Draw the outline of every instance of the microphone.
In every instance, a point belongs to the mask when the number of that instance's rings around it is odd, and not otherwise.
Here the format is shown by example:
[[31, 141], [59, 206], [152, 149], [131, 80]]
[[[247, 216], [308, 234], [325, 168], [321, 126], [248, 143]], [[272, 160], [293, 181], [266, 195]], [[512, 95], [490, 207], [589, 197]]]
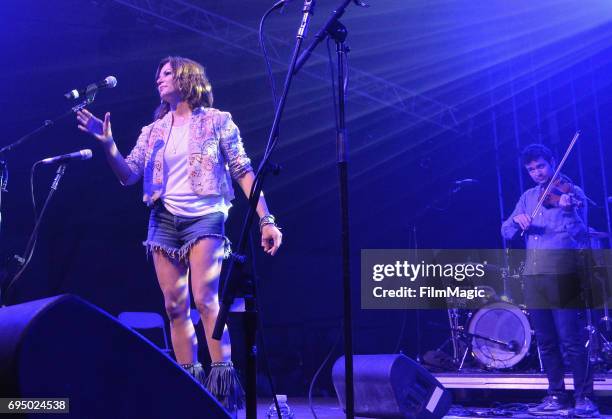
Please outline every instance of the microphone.
[[92, 149], [84, 149], [79, 151], [71, 153], [53, 157], [47, 158], [40, 161], [41, 164], [63, 163], [68, 162], [72, 160], [87, 160], [92, 158]]
[[453, 184], [458, 185], [467, 184], [471, 184], [478, 183], [480, 182], [476, 179], [466, 178], [467, 179], [462, 179], [454, 181]]
[[117, 79], [113, 76], [107, 76], [104, 80], [93, 83], [89, 85], [83, 89], [75, 89], [69, 92], [64, 95], [66, 99], [72, 100], [77, 99], [82, 95], [91, 93], [104, 88], [112, 88], [116, 87], [117, 83]]
[[522, 349], [520, 343], [514, 340], [510, 340], [506, 345], [507, 349], [510, 351], [515, 353], [516, 354], [520, 353], [521, 349]]

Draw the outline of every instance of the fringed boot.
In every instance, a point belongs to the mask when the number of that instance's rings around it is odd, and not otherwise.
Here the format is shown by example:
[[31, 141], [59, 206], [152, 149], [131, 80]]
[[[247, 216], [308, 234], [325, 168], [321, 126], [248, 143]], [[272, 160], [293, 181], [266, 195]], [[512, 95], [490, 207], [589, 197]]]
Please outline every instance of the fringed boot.
[[201, 363], [197, 363], [189, 364], [180, 364], [182, 368], [186, 370], [193, 378], [201, 384], [205, 386], [206, 379], [206, 375]]
[[243, 409], [244, 399], [244, 392], [241, 385], [236, 371], [231, 361], [225, 362], [213, 362], [211, 365], [211, 371], [205, 382], [205, 386], [210, 393], [230, 412], [235, 412], [239, 409]]

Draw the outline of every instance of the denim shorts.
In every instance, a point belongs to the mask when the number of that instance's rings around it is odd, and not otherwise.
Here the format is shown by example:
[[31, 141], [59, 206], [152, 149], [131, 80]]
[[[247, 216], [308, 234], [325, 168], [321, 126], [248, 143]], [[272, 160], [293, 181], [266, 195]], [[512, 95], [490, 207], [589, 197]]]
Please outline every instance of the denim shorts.
[[162, 202], [158, 202], [153, 207], [150, 214], [147, 239], [143, 244], [149, 253], [154, 250], [161, 250], [169, 256], [181, 260], [186, 259], [192, 246], [196, 244], [200, 239], [208, 237], [218, 238], [223, 240], [225, 259], [230, 255], [230, 242], [224, 234], [225, 213], [216, 212], [202, 216], [192, 217], [179, 216], [171, 214], [165, 207]]

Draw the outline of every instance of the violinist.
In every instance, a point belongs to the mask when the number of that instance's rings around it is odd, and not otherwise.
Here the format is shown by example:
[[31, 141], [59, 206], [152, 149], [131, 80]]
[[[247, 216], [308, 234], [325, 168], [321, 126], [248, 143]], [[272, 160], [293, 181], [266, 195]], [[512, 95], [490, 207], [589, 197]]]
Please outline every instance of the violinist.
[[[536, 186], [524, 192], [519, 199], [513, 212], [501, 227], [502, 236], [510, 240], [520, 235], [524, 237], [526, 246], [525, 277], [525, 298], [540, 351], [541, 359], [549, 382], [548, 395], [540, 404], [529, 409], [529, 414], [545, 416], [561, 416], [572, 414], [577, 417], [592, 417], [598, 415], [598, 410], [593, 401], [593, 376], [583, 338], [584, 321], [580, 277], [583, 272], [581, 249], [587, 248], [587, 202], [584, 192], [567, 178], [561, 175], [553, 179], [555, 172], [555, 162], [551, 150], [540, 144], [532, 144], [525, 148], [521, 156], [522, 163]], [[567, 356], [573, 374], [574, 384], [574, 400], [565, 392], [564, 377], [565, 371], [563, 353]]]

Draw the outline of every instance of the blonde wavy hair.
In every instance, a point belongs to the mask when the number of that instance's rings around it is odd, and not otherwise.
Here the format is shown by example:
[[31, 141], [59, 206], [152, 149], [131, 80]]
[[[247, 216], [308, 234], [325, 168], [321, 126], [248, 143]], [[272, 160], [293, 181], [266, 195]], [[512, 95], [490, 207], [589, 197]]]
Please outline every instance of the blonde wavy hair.
[[[170, 56], [161, 60], [158, 66], [155, 76], [155, 80], [158, 79], [161, 69], [165, 64], [169, 63], [174, 73], [173, 78], [183, 98], [189, 105], [191, 109], [195, 109], [199, 107], [212, 107], [213, 103], [213, 97], [211, 84], [206, 75], [204, 67], [200, 64], [187, 58], [176, 56]], [[154, 113], [154, 119], [156, 120], [161, 118], [169, 112], [170, 108], [170, 104], [162, 100], [161, 104], [157, 107]]]

